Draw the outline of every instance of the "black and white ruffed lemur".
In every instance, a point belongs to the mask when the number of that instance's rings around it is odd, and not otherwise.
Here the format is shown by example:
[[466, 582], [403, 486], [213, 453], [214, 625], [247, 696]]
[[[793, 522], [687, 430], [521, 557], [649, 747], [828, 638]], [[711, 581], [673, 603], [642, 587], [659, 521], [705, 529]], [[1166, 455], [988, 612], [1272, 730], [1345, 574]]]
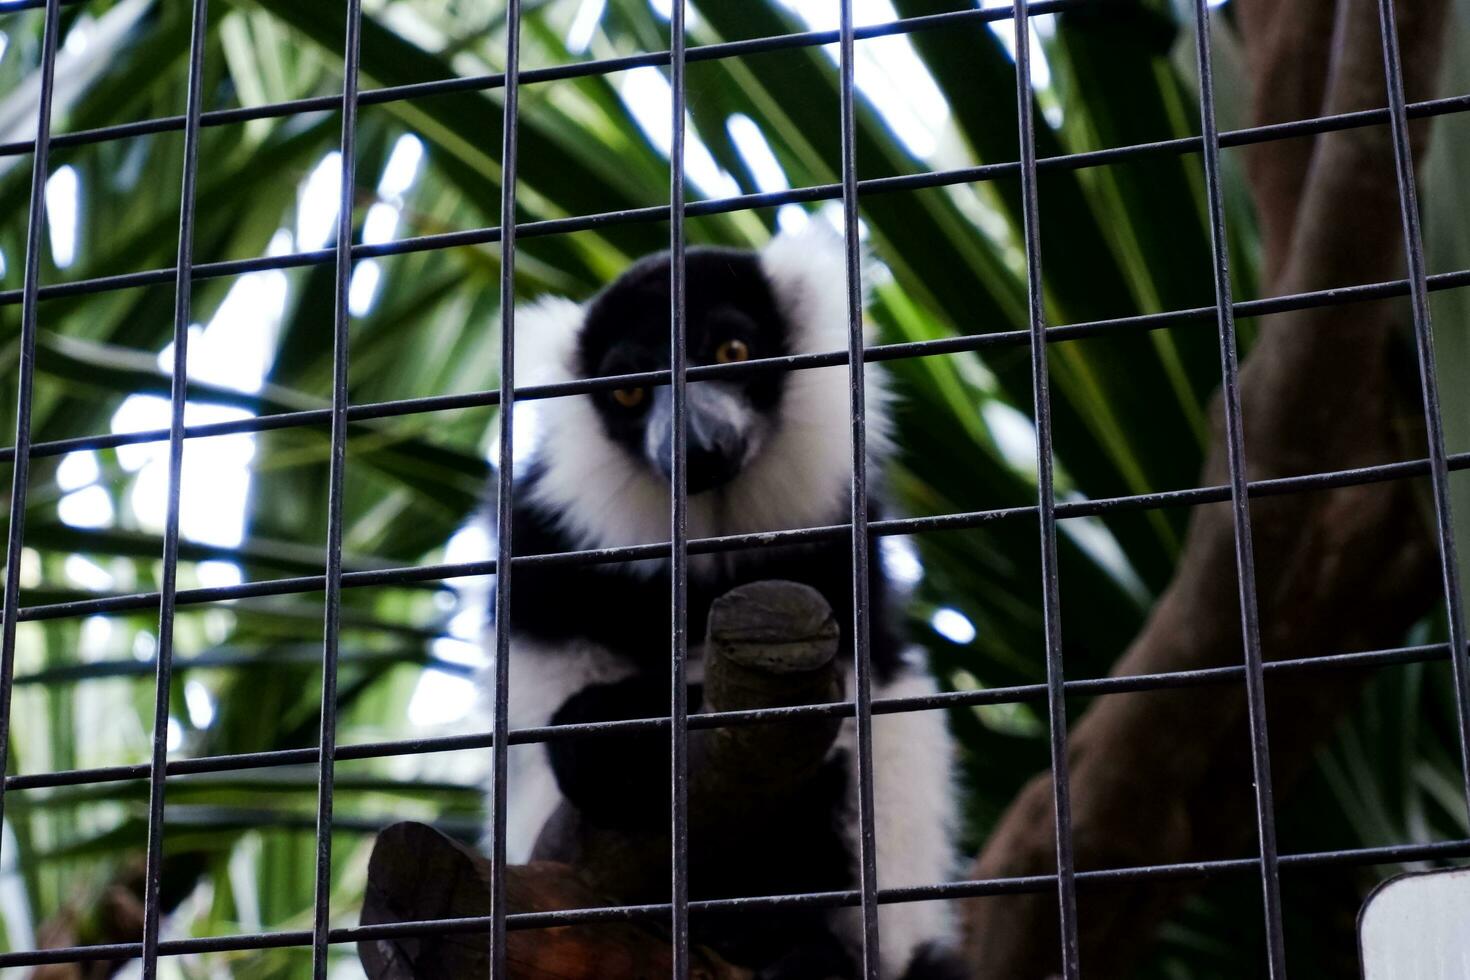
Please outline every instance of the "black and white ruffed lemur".
[[[838, 524], [848, 521], [851, 468], [848, 369], [838, 366], [688, 383], [688, 524], [691, 538]], [[668, 715], [670, 564], [664, 559], [608, 565], [530, 564], [515, 569], [511, 608], [510, 727], [522, 727]], [[516, 411], [533, 415], [533, 437], [514, 475], [513, 553], [531, 555], [667, 541], [670, 533], [671, 393], [667, 385], [613, 390], [521, 403]], [[697, 365], [846, 349], [848, 331], [843, 244], [839, 236], [814, 222], [810, 230], [779, 236], [760, 252], [692, 247], [685, 254], [688, 362]], [[545, 298], [517, 313], [518, 382], [536, 384], [668, 368], [670, 271], [667, 253], [642, 259], [585, 304]], [[546, 820], [564, 800], [577, 809], [579, 819], [615, 826], [645, 803], [668, 810], [668, 733], [637, 736], [580, 738], [512, 747], [506, 841], [509, 860], [526, 860]], [[952, 744], [942, 711], [879, 715], [872, 728], [878, 883], [885, 888], [944, 882], [954, 874]], [[830, 753], [810, 812], [795, 815], [782, 838], [691, 843], [699, 870], [691, 882], [692, 898], [848, 889], [857, 881], [855, 731], [849, 718]], [[689, 560], [690, 711], [699, 707], [700, 647], [711, 601], [737, 585], [765, 579], [795, 580], [819, 590], [844, 628], [839, 653], [851, 691], [852, 554], [845, 539], [693, 556]], [[857, 976], [861, 942], [859, 913], [850, 909], [742, 914], [751, 942], [714, 944], [732, 960], [757, 966], [759, 977], [816, 980]], [[955, 925], [945, 902], [884, 904], [879, 910], [883, 980], [946, 980], [963, 975], [952, 956]], [[870, 565], [872, 694], [876, 698], [932, 694], [937, 688], [920, 653], [903, 648], [889, 607], [892, 591], [877, 551]], [[869, 469], [877, 480], [890, 446], [885, 376], [871, 365], [866, 370]]]

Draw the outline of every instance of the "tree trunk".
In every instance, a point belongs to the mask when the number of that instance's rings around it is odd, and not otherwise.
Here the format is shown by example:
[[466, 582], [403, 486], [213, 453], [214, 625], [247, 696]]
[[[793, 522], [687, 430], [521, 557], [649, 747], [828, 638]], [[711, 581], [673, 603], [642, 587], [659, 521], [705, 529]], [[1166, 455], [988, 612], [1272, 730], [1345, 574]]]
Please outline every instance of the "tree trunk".
[[[1069, 741], [1075, 854], [1078, 869], [1111, 868], [1254, 855], [1254, 797], [1243, 685], [1115, 695], [1098, 699], [1071, 727]], [[1251, 507], [1263, 654], [1267, 659], [1300, 658], [1392, 646], [1437, 597], [1437, 559], [1414, 483], [1395, 482], [1252, 500]], [[1407, 333], [1406, 299], [1298, 311], [1265, 318], [1240, 375], [1247, 469], [1252, 480], [1365, 466], [1426, 455]], [[1383, 125], [1253, 146], [1246, 163], [1265, 240], [1264, 284], [1275, 294], [1402, 278], [1404, 251], [1389, 130]], [[1386, 95], [1375, 0], [1239, 0], [1238, 18], [1256, 91], [1253, 110], [1259, 124], [1384, 105]], [[1230, 508], [1223, 503], [1195, 509], [1174, 579], [1113, 673], [1120, 675], [1236, 665], [1244, 660]], [[1059, 964], [1059, 931], [1055, 893], [966, 901], [966, 954], [979, 977], [1048, 977]], [[1273, 786], [1284, 791], [1309, 762], [1362, 685], [1362, 672], [1331, 671], [1273, 679], [1267, 690]], [[1081, 959], [1088, 977], [1124, 976], [1188, 886], [1138, 883], [1079, 896]], [[981, 879], [1052, 873], [1055, 865], [1050, 775], [1035, 777], [1008, 809], [971, 870]], [[1408, 99], [1427, 98], [1436, 77], [1445, 4], [1440, 0], [1404, 0], [1399, 16]], [[1228, 483], [1220, 405], [1215, 400], [1212, 448], [1200, 484]], [[1425, 132], [1416, 126], [1415, 150], [1422, 156]]]

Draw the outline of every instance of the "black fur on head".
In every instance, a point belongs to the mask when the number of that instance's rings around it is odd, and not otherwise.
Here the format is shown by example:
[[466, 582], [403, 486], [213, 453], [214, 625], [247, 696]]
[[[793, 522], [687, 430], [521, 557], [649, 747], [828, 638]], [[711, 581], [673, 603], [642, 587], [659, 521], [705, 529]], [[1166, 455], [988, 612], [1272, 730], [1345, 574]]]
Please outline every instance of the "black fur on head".
[[[787, 355], [791, 352], [790, 331], [756, 252], [704, 247], [688, 249], [685, 262], [686, 332], [688, 364], [694, 366]], [[640, 260], [589, 303], [576, 350], [577, 372], [586, 378], [667, 369], [670, 365], [671, 276], [669, 254], [659, 253]], [[736, 379], [690, 383], [688, 390], [688, 481], [691, 494], [717, 488], [736, 476], [760, 446], [775, 421], [786, 376], [783, 372], [758, 372]], [[606, 435], [638, 459], [667, 473], [670, 463], [671, 390], [666, 386], [597, 391], [592, 397]]]
[[[688, 382], [686, 418], [690, 535], [707, 536], [830, 524], [842, 520], [847, 508], [852, 463], [848, 373], [844, 364], [798, 370], [738, 371]], [[528, 462], [518, 467], [519, 495], [548, 516], [580, 547], [604, 548], [666, 540], [669, 530], [672, 425], [671, 388], [667, 383], [529, 401], [516, 409], [535, 434]], [[758, 252], [700, 247], [686, 251], [686, 353], [691, 366], [844, 350], [849, 330], [843, 241], [828, 228], [810, 227], [803, 232], [779, 235]], [[645, 257], [585, 304], [551, 296], [517, 309], [517, 384], [559, 384], [581, 379], [660, 370], [669, 367], [670, 279], [668, 254]], [[884, 378], [877, 365], [868, 365], [867, 375], [867, 440], [871, 473], [878, 473], [889, 446]]]

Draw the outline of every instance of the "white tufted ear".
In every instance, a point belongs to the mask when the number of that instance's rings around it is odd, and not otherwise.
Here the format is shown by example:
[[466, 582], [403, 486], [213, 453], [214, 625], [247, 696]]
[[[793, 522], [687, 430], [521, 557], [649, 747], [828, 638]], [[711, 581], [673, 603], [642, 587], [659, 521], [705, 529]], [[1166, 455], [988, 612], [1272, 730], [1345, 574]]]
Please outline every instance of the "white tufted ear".
[[[814, 217], [798, 232], [780, 232], [762, 249], [762, 267], [773, 285], [778, 304], [793, 330], [792, 349], [799, 354], [846, 348], [847, 342], [846, 266], [844, 238], [824, 220]], [[867, 269], [868, 258], [864, 249], [859, 255], [859, 269]], [[865, 336], [869, 343], [873, 341], [871, 325], [865, 323]], [[868, 298], [864, 275], [862, 302], [866, 307]]]
[[[825, 221], [814, 217], [800, 231], [779, 233], [761, 252], [762, 267], [772, 284], [778, 305], [791, 330], [791, 351], [797, 354], [847, 350], [848, 328], [845, 243], [843, 237]], [[828, 432], [844, 431], [847, 424], [840, 418], [827, 418], [828, 412], [847, 412], [845, 367], [792, 372], [787, 383], [788, 409], [796, 419], [814, 411], [829, 424]], [[891, 450], [891, 409], [893, 400], [885, 370], [871, 361], [865, 368], [869, 450], [875, 459], [886, 457]], [[870, 258], [864, 248], [859, 255], [859, 269], [864, 271], [863, 305], [869, 298], [866, 288]], [[876, 343], [876, 331], [871, 320], [863, 316], [864, 343]]]
[[575, 357], [577, 341], [584, 319], [584, 307], [565, 298], [549, 296], [540, 298], [516, 311], [515, 334], [517, 384], [550, 384], [573, 379], [575, 375]]

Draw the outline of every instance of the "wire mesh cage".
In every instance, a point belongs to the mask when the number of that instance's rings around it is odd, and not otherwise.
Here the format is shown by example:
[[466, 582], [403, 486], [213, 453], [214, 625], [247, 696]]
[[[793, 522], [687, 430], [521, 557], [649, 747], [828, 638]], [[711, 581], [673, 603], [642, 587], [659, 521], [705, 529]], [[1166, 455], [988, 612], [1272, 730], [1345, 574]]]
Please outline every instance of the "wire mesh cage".
[[[286, 973], [320, 977], [342, 965], [355, 943], [469, 933], [489, 936], [489, 973], [507, 977], [507, 931], [631, 920], [666, 926], [674, 976], [691, 973], [690, 918], [731, 908], [852, 907], [860, 911], [862, 976], [879, 978], [881, 938], [878, 911], [883, 904], [1041, 896], [1055, 967], [1068, 979], [1099, 968], [1085, 957], [1088, 893], [1167, 883], [1250, 879], [1262, 914], [1248, 955], [1272, 977], [1285, 977], [1290, 896], [1283, 898], [1282, 875], [1295, 869], [1338, 870], [1464, 857], [1468, 833], [1370, 845], [1336, 838], [1283, 848], [1277, 837], [1311, 832], [1279, 829], [1275, 798], [1268, 679], [1297, 678], [1310, 690], [1317, 678], [1360, 677], [1367, 668], [1438, 665], [1452, 678], [1453, 711], [1437, 731], [1444, 745], [1456, 740], [1457, 773], [1435, 790], [1452, 826], [1464, 817], [1460, 807], [1470, 797], [1470, 664], [1466, 663], [1464, 612], [1451, 510], [1451, 473], [1470, 465], [1470, 453], [1451, 453], [1431, 331], [1431, 292], [1454, 290], [1470, 281], [1464, 271], [1431, 274], [1416, 183], [1416, 121], [1452, 116], [1466, 108], [1466, 95], [1410, 101], [1393, 0], [1339, 6], [1375, 10], [1381, 91], [1373, 108], [1350, 105], [1297, 118], [1271, 111], [1271, 93], [1255, 96], [1269, 121], [1222, 131], [1207, 0], [1179, 9], [1098, 0], [1015, 0], [1013, 4], [945, 9], [943, 4], [899, 5], [903, 17], [855, 23], [854, 0], [830, 0], [835, 26], [687, 44], [685, 0], [673, 0], [666, 23], [668, 49], [601, 55], [538, 67], [522, 67], [523, 19], [541, 5], [508, 0], [496, 30], [504, 35], [503, 70], [361, 87], [364, 58], [393, 58], [387, 23], [395, 5], [357, 0], [301, 15], [297, 28], [316, 38], [337, 30], [340, 92], [210, 109], [211, 87], [219, 88], [220, 67], [207, 64], [219, 17], [236, 18], [224, 48], [235, 66], [266, 35], [265, 21], [281, 12], [279, 4], [261, 4], [261, 20], [245, 20], [236, 7], [206, 0], [160, 0], [135, 7], [171, 7], [167, 28], [186, 40], [184, 111], [126, 123], [77, 113], [75, 119], [95, 126], [52, 133], [56, 93], [71, 83], [57, 67], [63, 39], [89, 0], [0, 0], [0, 14], [40, 19], [39, 45], [22, 80], [35, 79], [29, 96], [35, 134], [0, 144], [0, 154], [29, 176], [23, 238], [16, 254], [20, 286], [0, 292], [0, 305], [17, 314], [15, 442], [0, 457], [12, 467], [2, 634], [0, 634], [0, 746], [21, 721], [17, 685], [43, 685], [66, 669], [44, 659], [40, 672], [17, 670], [18, 625], [121, 616], [156, 617], [156, 644], [127, 669], [153, 672], [147, 695], [147, 759], [26, 771], [12, 766], [0, 790], [0, 805], [18, 796], [120, 784], [136, 788], [145, 838], [109, 845], [139, 853], [135, 935], [109, 942], [72, 941], [0, 951], [0, 967], [141, 961], [142, 976], [159, 976], [160, 963], [178, 956], [299, 948]], [[403, 590], [422, 599], [451, 581], [492, 580], [496, 608], [510, 608], [518, 569], [540, 564], [606, 564], [654, 558], [670, 561], [671, 587], [667, 671], [672, 711], [664, 718], [512, 730], [509, 703], [517, 697], [510, 669], [508, 618], [498, 617], [489, 641], [494, 693], [489, 729], [338, 743], [343, 665], [358, 669], [359, 657], [392, 659], [391, 651], [344, 649], [343, 637], [357, 628], [354, 607], [343, 601], [352, 591]], [[854, 888], [820, 893], [692, 899], [689, 890], [689, 732], [803, 717], [851, 718], [856, 734], [858, 860]], [[919, 711], [1032, 711], [1031, 746], [1043, 752], [1042, 827], [1050, 848], [1049, 867], [989, 874], [983, 860], [972, 875], [918, 886], [886, 887], [877, 872], [872, 732], [876, 717]], [[1247, 801], [1255, 836], [1249, 854], [1151, 863], [1111, 860], [1098, 835], [1097, 812], [1074, 821], [1069, 744], [1081, 700], [1172, 691], [1240, 691], [1244, 738], [1231, 749], [1248, 761], [1252, 787], [1236, 787]], [[516, 793], [508, 769], [511, 747], [637, 731], [668, 737], [672, 874], [666, 903], [520, 912], [506, 901], [508, 797]], [[728, 713], [692, 712], [688, 702], [690, 557], [815, 541], [851, 542], [854, 644], [852, 698], [839, 703]], [[1422, 440], [1405, 458], [1315, 468], [1284, 475], [1253, 459], [1239, 352], [1257, 320], [1300, 312], [1407, 299]], [[1437, 581], [1431, 593], [1416, 587], [1413, 623], [1433, 596], [1443, 602], [1442, 620], [1430, 618], [1413, 645], [1363, 644], [1361, 648], [1297, 651], [1283, 647], [1273, 613], [1263, 617], [1254, 548], [1262, 532], [1252, 528], [1253, 500], [1330, 495], [1332, 492], [1411, 481], [1427, 490], [1421, 510], [1395, 497], [1400, 512], [1427, 515]], [[758, 372], [798, 372], [822, 367], [847, 366], [852, 447], [847, 523], [716, 537], [690, 537], [684, 419], [688, 382], [748, 376]], [[869, 564], [882, 561], [885, 540], [1011, 525], [1030, 539], [1026, 586], [1036, 597], [1030, 619], [1040, 649], [1026, 650], [1032, 674], [1002, 671], [941, 693], [903, 698], [873, 698], [869, 649]], [[510, 534], [517, 445], [530, 435], [515, 424], [517, 405], [628, 387], [630, 384], [668, 387], [673, 401], [672, 506], [665, 541], [560, 554], [521, 554]], [[344, 877], [338, 837], [353, 824], [334, 811], [340, 764], [461, 752], [489, 764], [489, 914], [375, 925], [344, 925], [340, 899]], [[1231, 663], [1156, 662], [1152, 668], [1107, 673], [1118, 650], [1087, 657], [1088, 668], [1074, 668], [1073, 635], [1064, 629], [1062, 584], [1076, 547], [1063, 525], [1074, 520], [1125, 521], [1170, 510], [1228, 506], [1229, 608], [1235, 621], [1227, 638], [1236, 655]], [[1005, 364], [1030, 394], [1029, 438], [1034, 439], [1026, 501], [979, 499], [977, 506], [907, 517], [873, 515], [869, 499], [864, 363], [895, 366], [954, 354]], [[728, 365], [689, 365], [686, 352], [685, 232], [695, 221], [760, 212], [771, 220], [777, 208], [834, 205], [844, 242], [847, 348]], [[1321, 135], [1375, 131], [1391, 153], [1393, 183], [1387, 184], [1397, 203], [1396, 258], [1405, 265], [1402, 277], [1303, 286], [1277, 276], [1277, 292], [1238, 301], [1237, 292], [1263, 292], [1232, 264], [1242, 259], [1240, 224], [1260, 224], [1269, 234], [1273, 215], [1253, 219], [1226, 198], [1232, 180], [1241, 180], [1227, 154], [1265, 146], [1310, 146]], [[1060, 442], [1101, 441], [1097, 428], [1072, 430], [1086, 421], [1069, 400], [1053, 415], [1057, 378], [1087, 374], [1088, 366], [1064, 357], [1060, 368], [1052, 360], [1059, 345], [1213, 329], [1217, 344], [1204, 391], [1218, 387], [1222, 425], [1215, 468], [1206, 479], [1173, 488], [1083, 495]], [[165, 936], [169, 911], [179, 902], [165, 884], [167, 796], [190, 778], [306, 766], [313, 811], [295, 813], [293, 833], [310, 835], [312, 856], [310, 915], [225, 934]], [[655, 229], [671, 255], [670, 370], [516, 385], [516, 294], [527, 292], [517, 256], [528, 240], [569, 241], [614, 227]], [[1139, 301], [1119, 314], [1057, 322], [1048, 269], [1087, 265], [1047, 240], [1047, 190], [1066, 201], [1077, 176], [1161, 161], [1198, 167], [1195, 197], [1206, 261], [1194, 269], [1204, 300], [1189, 307]], [[444, 417], [493, 408], [494, 557], [440, 562], [355, 562], [349, 517], [365, 519], [351, 503], [349, 442], [381, 421]], [[965, 233], [1008, 241], [1015, 292], [1008, 299], [1014, 329], [992, 330], [971, 322], [950, 332], [889, 333], [882, 343], [864, 340], [864, 208], [870, 202], [907, 194], [986, 188], [1011, 202], [1016, 221], [1009, 232], [988, 231], [983, 218]], [[170, 740], [177, 733], [181, 662], [190, 671], [257, 661], [266, 655], [228, 650], [176, 660], [177, 617], [182, 610], [272, 597], [320, 597], [320, 644], [308, 644], [295, 660], [320, 669], [319, 712], [295, 720], [294, 744], [186, 756]], [[497, 385], [368, 399], [356, 395], [354, 294], [364, 264], [413, 261], [412, 275], [452, 249], [490, 256], [500, 331], [473, 351], [493, 366]], [[216, 584], [180, 585], [180, 566], [237, 553], [193, 542], [182, 529], [188, 504], [186, 452], [191, 445], [228, 436], [327, 429], [320, 541], [289, 542], [304, 551], [279, 550], [251, 567], [271, 567], [297, 573]], [[161, 478], [134, 491], [162, 499], [159, 535], [146, 537], [161, 559], [139, 592], [109, 586], [105, 595], [39, 597], [26, 603], [27, 517], [34, 514], [32, 463], [149, 445], [160, 448]], [[729, 195], [690, 191], [692, 150], [716, 139], [689, 132], [707, 114], [729, 114], [714, 85], [690, 88], [688, 67], [834, 49], [836, 180], [750, 190], [737, 183]], [[1192, 41], [1180, 77], [1193, 78], [1198, 132], [1078, 149], [1062, 115], [1082, 110], [1045, 98], [1037, 79], [1036, 19], [1068, 17], [1086, 25], [1119, 21], [1134, 38], [1147, 38], [1150, 24], [1176, 21]], [[953, 101], [953, 114], [996, 109], [1015, 132], [988, 147], [1001, 161], [869, 176], [862, 153], [872, 142], [874, 90], [861, 87], [860, 44], [885, 39], [931, 40], [919, 50], [934, 68], [991, 26], [1009, 37], [1011, 88], [973, 92], [981, 110]], [[168, 134], [178, 137], [178, 223], [170, 231], [177, 259], [167, 267], [138, 270], [117, 256], [86, 277], [44, 283], [49, 196], [56, 201], [54, 155]], [[198, 231], [201, 208], [220, 206], [228, 192], [202, 182], [211, 167], [200, 146], [212, 130], [325, 113], [341, 123], [334, 155], [328, 157], [323, 186], [336, 196], [324, 247], [301, 247], [302, 238], [263, 255], [196, 261], [200, 248], [229, 247], [213, 227], [204, 243]], [[278, 272], [322, 277], [306, 319], [319, 336], [331, 336], [327, 374], [313, 377], [324, 396], [308, 405], [266, 393], [243, 399], [254, 410], [221, 420], [191, 421], [189, 408], [220, 393], [191, 377], [191, 347], [204, 335], [193, 328], [201, 285]], [[608, 75], [651, 69], [667, 77], [667, 200], [624, 207], [625, 195], [610, 181], [569, 192], [568, 200], [618, 203], [559, 214], [538, 202], [527, 220], [527, 197], [547, 194], [561, 176], [542, 170], [550, 141], [544, 125], [529, 131], [536, 169], [529, 169], [521, 125], [523, 102], [555, 108], [554, 96], [542, 94], [561, 82], [604, 84]], [[387, 107], [420, 126], [441, 144], [462, 135], [446, 129], [445, 115], [461, 104], [441, 100], [470, 95], [499, 114], [497, 137], [465, 150], [452, 166], [471, 171], [478, 159], [500, 209], [494, 227], [430, 231], [406, 237], [366, 235], [371, 212], [359, 221], [364, 199], [360, 110]], [[90, 369], [74, 348], [42, 335], [50, 308], [98, 309], [116, 296], [148, 291], [171, 313], [169, 343], [150, 383], [162, 378], [167, 391], [167, 425], [58, 437], [51, 410], [77, 395], [57, 393], [37, 381], [38, 362], [69, 356], [70, 378], [117, 366], [100, 346]], [[377, 466], [425, 493], [439, 476], [410, 443], [396, 462]], [[1403, 635], [1402, 615], [1382, 616], [1382, 628], [1349, 633], [1350, 638]], [[93, 545], [49, 533], [44, 550], [85, 554]], [[552, 246], [593, 256], [587, 266], [604, 273], [612, 263], [594, 244]], [[13, 833], [4, 840], [7, 864], [26, 863], [28, 843]], [[537, 287], [556, 282], [544, 252], [529, 261]], [[888, 224], [875, 229], [876, 251], [902, 252]], [[367, 149], [377, 160], [390, 144], [374, 129]], [[274, 499], [290, 499], [294, 491], [320, 494], [320, 485], [286, 487]], [[1309, 719], [1319, 729], [1312, 747], [1332, 733], [1330, 719]], [[1109, 383], [1128, 386], [1126, 355], [1112, 358], [1122, 375]], [[1138, 176], [1097, 178], [1113, 192]], [[395, 355], [379, 343], [370, 349], [374, 365]], [[38, 399], [48, 407], [46, 426], [33, 422]], [[1412, 4], [1416, 44], [1426, 13]], [[1192, 737], [1189, 731], [1158, 731], [1160, 740]], [[1281, 590], [1282, 572], [1266, 571], [1273, 590]], [[1188, 387], [1187, 369], [1178, 365], [1175, 382]], [[1195, 129], [1196, 116], [1174, 122], [1185, 131]], [[436, 541], [421, 541], [416, 554], [430, 554]], [[599, 17], [602, 4], [575, 4]], [[450, 3], [447, 18], [470, 16]], [[911, 271], [909, 282], [923, 281], [926, 270]], [[520, 184], [528, 172], [533, 190], [528, 196]], [[990, 727], [1004, 728], [997, 715], [986, 715]], [[1152, 598], [1133, 614], [1141, 623]], [[1096, 136], [1105, 143], [1110, 133], [1099, 123]], [[402, 710], [402, 704], [384, 703], [375, 710]], [[1218, 93], [1238, 109], [1236, 94]], [[236, 698], [249, 698], [249, 688], [236, 689]]]

